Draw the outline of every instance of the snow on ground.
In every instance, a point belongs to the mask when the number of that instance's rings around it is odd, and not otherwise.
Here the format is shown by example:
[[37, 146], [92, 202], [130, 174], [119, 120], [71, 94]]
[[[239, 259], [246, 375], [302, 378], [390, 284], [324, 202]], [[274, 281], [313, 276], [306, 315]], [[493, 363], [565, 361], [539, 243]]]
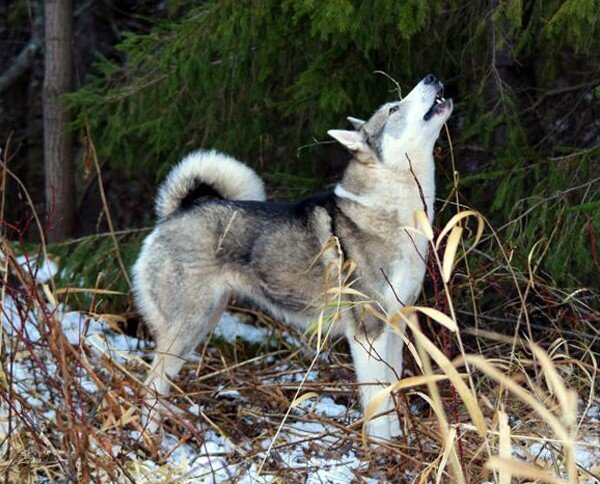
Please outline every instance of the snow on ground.
[[[578, 466], [596, 475], [600, 472], [600, 440], [596, 434], [595, 438], [586, 437], [580, 438], [579, 443], [574, 446], [574, 458]], [[539, 465], [547, 464], [546, 467], [551, 467], [556, 461], [556, 448], [559, 447], [556, 443], [540, 441], [531, 443], [524, 449], [516, 449], [512, 454], [522, 459], [532, 460]], [[597, 482], [593, 480], [588, 480], [584, 478], [581, 482]], [[522, 451], [526, 450], [526, 454]]]
[[[301, 470], [308, 483], [345, 483], [356, 479], [365, 481], [355, 473], [369, 466], [350, 449], [334, 452], [329, 451], [340, 438], [342, 430], [334, 423], [347, 424], [360, 417], [357, 411], [337, 402], [331, 397], [323, 395], [318, 398], [303, 401], [294, 409], [271, 449], [271, 436], [264, 436], [258, 445], [264, 451], [256, 453], [254, 448], [243, 442], [235, 444], [213, 430], [203, 430], [205, 441], [200, 447], [181, 442], [175, 435], [163, 435], [162, 448], [167, 458], [160, 464], [131, 452], [127, 455], [130, 460], [129, 472], [140, 482], [155, 482], [159, 480], [177, 480], [181, 482], [231, 482], [250, 483], [275, 481], [275, 477], [259, 469], [269, 450], [268, 460], [277, 462], [287, 468]], [[43, 351], [47, 331], [40, 328], [42, 318], [30, 307], [7, 296], [2, 303], [2, 325], [9, 354], [4, 370], [12, 377], [13, 387], [27, 407], [37, 410], [30, 413], [31, 423], [44, 429], [45, 423], [39, 419], [55, 421], [57, 408], [53, 403], [55, 396], [38, 383], [51, 378], [60, 369]], [[132, 358], [139, 358], [151, 345], [147, 342], [116, 332], [106, 323], [62, 306], [54, 308], [47, 305], [61, 325], [64, 334], [71, 345], [84, 346], [99, 356], [108, 357], [120, 364], [128, 363]], [[269, 329], [248, 325], [231, 313], [225, 313], [213, 334], [230, 343], [240, 338], [254, 345], [268, 340]], [[306, 377], [307, 382], [319, 380], [318, 371], [312, 371], [307, 375], [282, 362], [272, 375], [262, 379], [263, 383], [298, 383]], [[600, 442], [587, 439], [590, 445], [576, 445], [576, 459], [581, 466], [592, 471], [598, 471]], [[545, 442], [533, 442], [525, 448], [515, 449], [515, 456], [540, 463], [553, 460], [553, 454]], [[57, 268], [53, 262], [44, 260], [38, 269], [36, 260], [21, 258], [18, 263], [32, 267], [37, 283], [43, 283], [56, 274]], [[7, 407], [0, 401], [0, 456], [6, 448], [5, 437], [9, 431]], [[99, 390], [86, 372], [75, 376], [80, 388], [91, 394]], [[217, 389], [217, 397], [244, 401], [239, 392], [223, 386]], [[29, 350], [21, 348], [11, 354], [10, 340], [28, 340]], [[586, 411], [588, 420], [599, 422], [600, 406], [595, 404]], [[296, 418], [311, 415], [326, 417], [319, 422]], [[131, 444], [140, 438], [139, 433], [130, 431]], [[193, 408], [197, 415], [202, 408]], [[37, 359], [45, 363], [39, 366]]]
[[26, 271], [35, 274], [36, 283], [42, 283], [46, 282], [56, 275], [58, 271], [58, 266], [54, 261], [44, 258], [41, 264], [38, 264], [38, 260], [37, 256], [25, 256], [24, 255], [17, 257], [16, 262]]
[[230, 313], [225, 312], [222, 317], [220, 323], [214, 328], [213, 335], [214, 335], [228, 342], [233, 342], [238, 338], [253, 344], [259, 344], [267, 340], [269, 331], [265, 328], [252, 326], [242, 321]]
[[[204, 430], [205, 441], [200, 448], [183, 443], [174, 435], [164, 435], [162, 445], [167, 461], [158, 463], [148, 459], [142, 460], [133, 452], [127, 455], [131, 460], [130, 472], [141, 482], [155, 482], [159, 479], [178, 479], [182, 482], [271, 482], [276, 479], [264, 471], [259, 474], [259, 468], [271, 443], [271, 437], [265, 436], [259, 446], [265, 450], [250, 461], [240, 457], [253, 450], [242, 443], [237, 445], [212, 430]], [[33, 424], [43, 429], [56, 420], [59, 407], [55, 403], [58, 397], [49, 386], [39, 385], [61, 371], [47, 352], [47, 329], [40, 326], [45, 318], [23, 302], [5, 295], [2, 307], [2, 324], [5, 341], [27, 340], [31, 351], [20, 348], [9, 356], [6, 371], [11, 377], [14, 391], [20, 395], [26, 407], [19, 405], [18, 410], [28, 413]], [[281, 431], [269, 456], [286, 467], [306, 472], [308, 483], [335, 482], [348, 482], [355, 478], [354, 471], [367, 466], [351, 450], [344, 452], [335, 459], [327, 449], [340, 438], [340, 428], [316, 422], [300, 421], [291, 417]], [[63, 333], [70, 344], [87, 348], [99, 356], [108, 357], [120, 364], [141, 356], [151, 344], [115, 331], [106, 323], [62, 306], [54, 307], [47, 305], [53, 316], [60, 323]], [[268, 339], [269, 329], [249, 325], [230, 313], [225, 313], [214, 331], [215, 336], [232, 343], [238, 338], [258, 345]], [[358, 415], [328, 396], [316, 400], [306, 401], [293, 410], [294, 415], [313, 415], [324, 416], [346, 424]], [[36, 282], [44, 283], [56, 274], [57, 267], [52, 261], [44, 261], [37, 269], [35, 260], [20, 258], [18, 262], [24, 266], [28, 264], [36, 275]], [[277, 367], [276, 376], [265, 378], [264, 383], [301, 382], [306, 372], [290, 371], [289, 365], [283, 364]], [[80, 389], [92, 395], [99, 390], [96, 384], [84, 371], [74, 376]], [[9, 432], [7, 408], [0, 402], [0, 443]], [[237, 391], [223, 388], [216, 394], [220, 397], [243, 399]], [[312, 370], [305, 380], [313, 381], [318, 379], [318, 373]], [[139, 433], [130, 431], [131, 444], [140, 438]], [[5, 444], [0, 449], [0, 454], [7, 448]]]
[[[259, 467], [267, 452], [257, 454], [253, 460], [239, 459], [233, 463], [227, 458], [236, 457], [235, 445], [209, 429], [203, 434], [206, 440], [199, 452], [185, 444], [179, 444], [176, 438], [166, 435], [163, 440], [163, 449], [168, 455], [168, 466], [158, 466], [155, 462], [148, 460], [136, 463], [135, 468], [140, 482], [153, 482], [169, 473], [171, 479], [177, 478], [185, 482], [273, 482], [275, 477], [259, 472]], [[327, 427], [321, 424], [301, 422], [288, 425], [278, 439], [278, 443], [297, 442], [297, 445], [291, 445], [271, 452], [271, 456], [287, 468], [302, 471], [309, 469], [306, 482], [313, 483], [343, 483], [350, 482], [356, 477], [353, 471], [366, 467], [368, 463], [362, 462], [351, 450], [338, 458], [332, 458], [330, 453], [326, 452], [334, 438], [330, 437], [322, 439], [323, 455], [311, 455], [307, 457], [307, 452], [311, 444], [310, 440], [328, 431]], [[271, 440], [267, 438], [261, 442], [262, 449], [268, 450]], [[247, 450], [242, 446], [237, 450]]]

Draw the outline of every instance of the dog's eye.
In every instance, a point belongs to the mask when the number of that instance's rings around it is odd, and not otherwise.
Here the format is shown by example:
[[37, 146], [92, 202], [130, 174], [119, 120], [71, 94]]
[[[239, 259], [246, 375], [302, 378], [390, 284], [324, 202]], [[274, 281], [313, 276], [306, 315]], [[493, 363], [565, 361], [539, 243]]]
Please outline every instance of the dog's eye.
[[388, 115], [390, 115], [397, 111], [400, 107], [399, 105], [394, 105], [396, 106], [392, 106], [389, 110]]

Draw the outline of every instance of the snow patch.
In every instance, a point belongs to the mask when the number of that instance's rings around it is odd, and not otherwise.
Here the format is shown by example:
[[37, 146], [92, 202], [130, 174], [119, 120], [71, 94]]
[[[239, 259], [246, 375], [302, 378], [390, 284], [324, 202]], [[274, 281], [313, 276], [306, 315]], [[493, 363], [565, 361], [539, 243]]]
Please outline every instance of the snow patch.
[[213, 334], [227, 342], [233, 342], [238, 338], [253, 344], [261, 344], [268, 340], [268, 331], [266, 328], [256, 327], [243, 322], [237, 317], [228, 312], [225, 312], [222, 317], [219, 324], [214, 329]]
[[338, 404], [331, 398], [327, 397], [322, 397], [317, 403], [314, 409], [314, 412], [319, 415], [321, 415], [332, 418], [340, 418], [347, 414], [348, 410], [346, 406]]
[[16, 262], [26, 271], [31, 271], [31, 273], [35, 275], [35, 279], [38, 284], [44, 283], [48, 281], [58, 273], [58, 265], [50, 259], [43, 258], [39, 264], [37, 256], [29, 256], [23, 255], [16, 258]]

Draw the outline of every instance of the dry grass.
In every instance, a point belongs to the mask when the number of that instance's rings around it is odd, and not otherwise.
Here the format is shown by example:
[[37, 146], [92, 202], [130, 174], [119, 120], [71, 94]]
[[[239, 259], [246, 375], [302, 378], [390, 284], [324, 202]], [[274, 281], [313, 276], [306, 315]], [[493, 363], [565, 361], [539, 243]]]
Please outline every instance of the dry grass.
[[[600, 426], [597, 393], [600, 319], [593, 293], [584, 290], [567, 293], [550, 285], [538, 271], [537, 250], [530, 253], [528, 271], [517, 271], [511, 261], [516, 255], [478, 213], [461, 206], [457, 200], [444, 203], [444, 210], [457, 213], [440, 232], [428, 226], [426, 217], [417, 214], [413, 236], [430, 239], [429, 274], [420, 308], [406, 308], [386, 321], [399, 331], [407, 326], [406, 370], [401, 381], [381, 393], [393, 393], [405, 435], [390, 444], [363, 446], [357, 389], [345, 343], [321, 336], [322, 321], [315, 324], [312, 335], [301, 335], [260, 313], [240, 308], [231, 308], [242, 319], [264, 329], [264, 344], [215, 342], [200, 348], [182, 372], [169, 399], [173, 413], [166, 423], [166, 437], [161, 443], [140, 437], [139, 406], [152, 343], [121, 334], [128, 315], [96, 315], [105, 287], [66, 289], [35, 280], [46, 248], [42, 243], [38, 253], [17, 259], [19, 229], [4, 222], [1, 243], [2, 316], [0, 388], [0, 478], [6, 482], [57, 481], [207, 481], [238, 480], [239, 475], [279, 482], [319, 482], [313, 466], [352, 466], [353, 479], [404, 482], [597, 482], [600, 477]], [[327, 291], [328, 303], [341, 305], [341, 297], [351, 293], [352, 267], [331, 261], [338, 274], [329, 281], [338, 289]], [[331, 418], [316, 410], [316, 403], [326, 395], [348, 410]], [[82, 309], [78, 297], [82, 290], [94, 295], [91, 306]], [[376, 400], [367, 410], [367, 418], [377, 413]], [[194, 463], [181, 456], [181, 449], [192, 452]], [[355, 293], [356, 304], [367, 304]], [[6, 163], [2, 180], [7, 183]]]

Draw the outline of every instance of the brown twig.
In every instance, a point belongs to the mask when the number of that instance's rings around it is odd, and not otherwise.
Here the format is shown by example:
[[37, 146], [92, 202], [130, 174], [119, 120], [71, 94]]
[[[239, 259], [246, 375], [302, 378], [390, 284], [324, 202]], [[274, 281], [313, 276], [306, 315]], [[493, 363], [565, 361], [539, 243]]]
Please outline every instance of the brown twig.
[[130, 288], [132, 287], [131, 280], [122, 258], [120, 249], [113, 225], [111, 215], [103, 185], [102, 175], [95, 147], [90, 135], [88, 126], [86, 122], [85, 129], [85, 139], [88, 152], [94, 164], [98, 179], [98, 185], [106, 217], [110, 235], [113, 242], [116, 257], [122, 273]]

